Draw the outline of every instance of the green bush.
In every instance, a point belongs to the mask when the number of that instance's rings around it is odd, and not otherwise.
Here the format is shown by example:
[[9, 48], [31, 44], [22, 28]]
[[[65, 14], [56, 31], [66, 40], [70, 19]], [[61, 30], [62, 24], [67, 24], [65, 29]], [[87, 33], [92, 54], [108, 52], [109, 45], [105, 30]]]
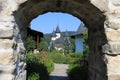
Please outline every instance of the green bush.
[[70, 56], [70, 57], [75, 58], [82, 58], [82, 56], [83, 54], [79, 52], [75, 53], [71, 53]]
[[[40, 74], [39, 75], [39, 79], [37, 80], [49, 80], [49, 73], [54, 69], [54, 65], [53, 61], [49, 58], [47, 57], [49, 56], [45, 56], [42, 54], [27, 54], [26, 58], [27, 66], [28, 75], [28, 80], [29, 80], [30, 77], [30, 79], [33, 78], [38, 78], [36, 76], [36, 74]], [[34, 75], [31, 77], [29, 76]], [[35, 74], [33, 73], [37, 73]]]
[[72, 68], [69, 73], [68, 75], [69, 75], [70, 80], [88, 80], [88, 67], [86, 66], [77, 66], [73, 68]]
[[34, 73], [30, 74], [30, 76], [28, 76], [28, 80], [39, 80], [39, 74], [37, 73]]
[[71, 63], [69, 64], [69, 68], [68, 73], [70, 80], [88, 80], [88, 60], [89, 52], [88, 39], [88, 32], [84, 32], [83, 35], [83, 39], [84, 47], [83, 54], [82, 55], [76, 54], [72, 54], [70, 55], [73, 59], [74, 58], [76, 59]]
[[55, 51], [51, 52], [49, 54], [52, 59], [53, 59], [54, 63], [56, 63], [69, 64], [72, 60], [73, 59], [69, 56], [66, 56], [59, 52]]
[[79, 59], [81, 59], [83, 54], [79, 53], [72, 53], [64, 55], [64, 54], [60, 52], [62, 51], [57, 51], [55, 50], [53, 51], [48, 53], [51, 58], [53, 59], [54, 63], [57, 63], [68, 64], [72, 63]]
[[69, 65], [68, 73], [70, 80], [88, 80], [88, 67], [87, 62], [82, 58], [84, 57], [80, 58], [79, 58], [75, 60], [70, 64]]
[[41, 54], [40, 60], [41, 58], [40, 63], [41, 63], [45, 65], [47, 69], [47, 70], [49, 73], [53, 71], [54, 69], [54, 63], [50, 56], [46, 53], [42, 53], [44, 54]]
[[28, 52], [32, 52], [36, 47], [36, 42], [34, 41], [32, 36], [28, 36], [25, 43], [26, 51]]

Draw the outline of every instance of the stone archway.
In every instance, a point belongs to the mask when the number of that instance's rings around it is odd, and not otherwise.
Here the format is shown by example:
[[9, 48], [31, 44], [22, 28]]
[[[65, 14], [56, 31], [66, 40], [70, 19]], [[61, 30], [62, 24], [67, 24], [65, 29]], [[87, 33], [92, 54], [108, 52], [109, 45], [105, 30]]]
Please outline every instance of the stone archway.
[[120, 79], [120, 75], [119, 71], [120, 67], [120, 48], [119, 50], [120, 44], [120, 37], [119, 39], [120, 33], [120, 18], [119, 20], [120, 14], [120, 7], [119, 0], [68, 0], [1, 0], [0, 3], [0, 42], [1, 40], [0, 49], [0, 76], [0, 80], [25, 80], [26, 74], [25, 67], [25, 65], [26, 67], [24, 55], [25, 57], [24, 39], [26, 32], [26, 28], [29, 24], [31, 20], [41, 14], [45, 13], [49, 11], [54, 12], [60, 12], [69, 13], [77, 17], [83, 21], [88, 28], [89, 34], [89, 45], [90, 49], [89, 68], [89, 80], [118, 80]]

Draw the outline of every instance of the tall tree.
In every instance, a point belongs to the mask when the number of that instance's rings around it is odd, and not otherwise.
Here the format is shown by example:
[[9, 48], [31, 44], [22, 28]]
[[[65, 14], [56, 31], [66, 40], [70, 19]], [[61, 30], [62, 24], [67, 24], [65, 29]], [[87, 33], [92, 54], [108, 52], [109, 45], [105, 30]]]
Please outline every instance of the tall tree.
[[28, 52], [33, 51], [36, 47], [36, 42], [34, 41], [32, 36], [28, 36], [26, 40], [26, 51]]
[[84, 46], [83, 53], [83, 57], [82, 58], [84, 59], [82, 59], [84, 63], [84, 65], [87, 65], [88, 61], [89, 52], [88, 39], [88, 31], [85, 31], [83, 35], [83, 40]]
[[64, 53], [67, 54], [70, 52], [71, 48], [71, 44], [68, 34], [68, 32], [66, 30], [64, 41]]
[[48, 46], [47, 41], [43, 38], [42, 38], [39, 46], [39, 50], [42, 51], [47, 51], [48, 50]]

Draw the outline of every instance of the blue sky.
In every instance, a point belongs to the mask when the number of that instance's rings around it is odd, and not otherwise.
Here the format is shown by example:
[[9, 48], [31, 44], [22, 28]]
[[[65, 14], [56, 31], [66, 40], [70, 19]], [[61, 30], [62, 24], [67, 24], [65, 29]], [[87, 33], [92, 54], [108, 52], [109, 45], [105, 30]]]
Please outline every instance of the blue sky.
[[78, 18], [71, 15], [70, 14], [62, 13], [48, 12], [50, 13], [42, 14], [44, 15], [40, 15], [36, 18], [32, 20], [30, 24], [32, 30], [33, 29], [37, 31], [39, 31], [45, 33], [50, 33], [54, 30], [53, 29], [55, 30], [57, 25], [58, 25], [61, 31], [67, 31], [65, 30], [70, 31], [76, 31], [78, 28], [81, 22]]

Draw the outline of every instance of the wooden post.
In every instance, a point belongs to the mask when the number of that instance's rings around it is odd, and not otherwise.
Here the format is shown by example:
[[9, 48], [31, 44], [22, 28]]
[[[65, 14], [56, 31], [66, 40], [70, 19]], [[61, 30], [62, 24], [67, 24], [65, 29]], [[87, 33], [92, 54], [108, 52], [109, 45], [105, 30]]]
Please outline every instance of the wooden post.
[[39, 46], [39, 35], [37, 33], [37, 41], [36, 45], [37, 45], [36, 49], [38, 50]]

